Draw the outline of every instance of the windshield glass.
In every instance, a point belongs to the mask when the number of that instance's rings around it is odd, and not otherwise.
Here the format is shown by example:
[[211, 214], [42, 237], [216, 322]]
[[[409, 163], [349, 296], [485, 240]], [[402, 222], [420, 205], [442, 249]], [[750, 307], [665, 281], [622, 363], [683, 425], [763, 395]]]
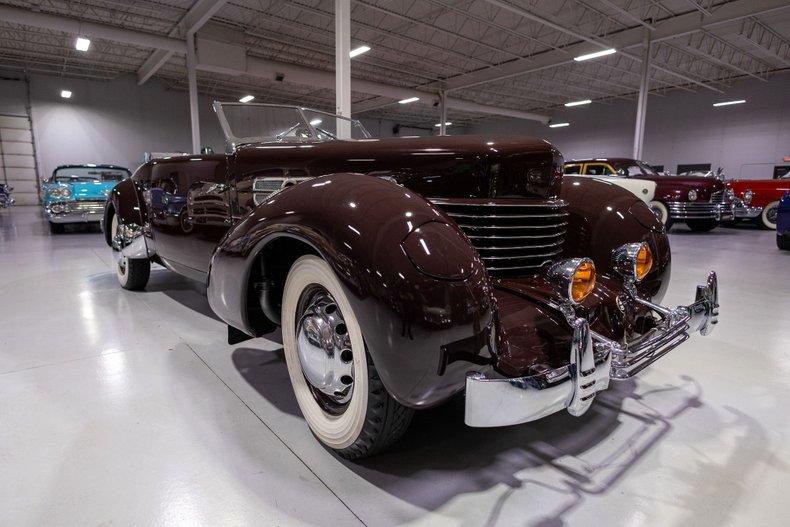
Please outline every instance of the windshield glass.
[[337, 116], [329, 113], [292, 106], [283, 106], [263, 104], [235, 103], [215, 103], [216, 110], [227, 141], [234, 145], [253, 142], [297, 142], [337, 140], [339, 126], [348, 129], [350, 139], [362, 139], [372, 137], [359, 121]]
[[617, 168], [618, 174], [631, 177], [648, 176], [654, 177], [659, 175], [652, 167], [645, 163], [637, 160], [618, 164]]
[[121, 180], [130, 176], [130, 172], [126, 169], [118, 168], [86, 167], [66, 167], [56, 169], [53, 176], [52, 181], [58, 183], [95, 182], [116, 182]]

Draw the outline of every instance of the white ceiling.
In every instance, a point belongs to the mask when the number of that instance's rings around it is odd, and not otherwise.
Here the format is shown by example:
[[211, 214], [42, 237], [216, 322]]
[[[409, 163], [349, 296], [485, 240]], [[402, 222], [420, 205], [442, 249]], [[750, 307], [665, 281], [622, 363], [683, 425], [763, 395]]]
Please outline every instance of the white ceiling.
[[[648, 24], [657, 29], [668, 26], [678, 17], [692, 12], [703, 22], [731, 2], [707, 0], [353, 0], [352, 5], [352, 46], [365, 43], [373, 50], [352, 60], [352, 77], [398, 86], [425, 89], [475, 72], [484, 73], [517, 60], [533, 60], [586, 40], [604, 43], [626, 30]], [[736, 20], [654, 43], [650, 87], [655, 93], [672, 89], [724, 91], [735, 79], [750, 76], [767, 81], [774, 72], [790, 67], [790, 0], [785, 8]], [[604, 58], [578, 63], [572, 61], [535, 71], [456, 90], [452, 96], [484, 104], [546, 114], [569, 100], [635, 99], [639, 84], [642, 50], [637, 46]], [[334, 0], [237, 0], [224, 3], [210, 21], [239, 33], [250, 55], [330, 71], [334, 65]], [[72, 34], [0, 21], [0, 68], [57, 75], [107, 80], [138, 71], [154, 50], [96, 39], [87, 53], [76, 52]], [[167, 36], [192, 6], [193, 0], [152, 0], [4, 1], [0, 4]], [[199, 71], [199, 91], [220, 98], [236, 98], [249, 92], [268, 102], [285, 102], [329, 109], [334, 108], [334, 91], [249, 77], [234, 77]], [[353, 102], [380, 106], [363, 116], [389, 118], [407, 124], [428, 126], [437, 121], [436, 109], [427, 106], [400, 105], [361, 93], [353, 93]], [[174, 54], [155, 76], [173, 89], [186, 90], [185, 57]], [[448, 117], [456, 123], [487, 117], [482, 115], [451, 110]]]

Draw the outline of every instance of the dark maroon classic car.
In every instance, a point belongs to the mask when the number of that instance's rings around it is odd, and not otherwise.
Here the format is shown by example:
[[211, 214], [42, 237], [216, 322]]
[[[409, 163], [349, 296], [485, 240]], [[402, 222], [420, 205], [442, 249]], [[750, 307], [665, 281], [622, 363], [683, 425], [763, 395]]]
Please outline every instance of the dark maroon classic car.
[[[718, 320], [716, 274], [711, 272], [691, 305], [672, 308], [659, 306], [670, 277], [670, 248], [664, 228], [647, 206], [627, 190], [589, 178], [562, 176], [563, 156], [546, 141], [516, 136], [477, 136], [372, 139], [358, 122], [298, 107], [219, 103], [214, 105], [230, 146], [228, 155], [199, 155], [149, 161], [113, 190], [106, 208], [107, 242], [119, 251], [117, 275], [124, 289], [144, 288], [152, 261], [207, 284], [210, 307], [228, 324], [229, 343], [267, 334], [281, 325], [287, 366], [299, 407], [316, 438], [346, 458], [367, 456], [393, 443], [406, 429], [415, 410], [439, 405], [465, 390], [465, 423], [478, 428], [529, 422], [564, 409], [581, 416], [610, 381], [630, 378], [696, 333], [708, 334]], [[355, 139], [337, 139], [337, 129]]]
[[614, 176], [652, 180], [657, 184], [654, 198], [650, 203], [651, 208], [660, 220], [669, 230], [674, 222], [684, 222], [692, 231], [709, 231], [716, 227], [720, 222], [733, 220], [734, 196], [722, 180], [714, 177], [680, 176], [661, 176], [650, 166], [642, 161], [626, 158], [597, 158], [574, 160], [566, 163], [566, 167], [573, 167], [573, 173], [600, 176]]

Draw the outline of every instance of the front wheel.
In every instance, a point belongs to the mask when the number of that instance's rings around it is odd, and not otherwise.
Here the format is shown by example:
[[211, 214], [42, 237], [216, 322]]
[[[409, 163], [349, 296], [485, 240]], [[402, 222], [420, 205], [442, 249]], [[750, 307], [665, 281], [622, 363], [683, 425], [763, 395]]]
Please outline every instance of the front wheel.
[[344, 458], [361, 458], [385, 449], [402, 436], [411, 421], [413, 411], [394, 400], [383, 385], [372, 359], [367, 352], [363, 331], [338, 280], [328, 264], [319, 257], [308, 255], [298, 259], [290, 269], [283, 292], [282, 309], [282, 333], [288, 371], [298, 404], [310, 429], [321, 442]]
[[117, 276], [120, 284], [124, 289], [131, 290], [139, 290], [144, 288], [149, 280], [151, 264], [149, 259], [143, 258], [139, 258], [131, 259], [125, 256], [121, 256], [118, 261], [117, 266]]
[[659, 201], [651, 201], [648, 205], [653, 212], [659, 220], [666, 228], [668, 231], [671, 227], [672, 223], [670, 219], [668, 207], [663, 203]]
[[778, 213], [779, 201], [774, 201], [776, 202], [769, 203], [763, 210], [760, 216], [760, 224], [763, 228], [771, 230], [776, 230], [777, 226], [776, 222], [777, 222]]
[[790, 234], [786, 234], [782, 235], [777, 234], [776, 242], [777, 246], [780, 250], [790, 251]]
[[713, 230], [717, 226], [719, 222], [714, 219], [701, 219], [697, 220], [687, 220], [686, 223], [691, 230], [695, 232], [707, 232]]

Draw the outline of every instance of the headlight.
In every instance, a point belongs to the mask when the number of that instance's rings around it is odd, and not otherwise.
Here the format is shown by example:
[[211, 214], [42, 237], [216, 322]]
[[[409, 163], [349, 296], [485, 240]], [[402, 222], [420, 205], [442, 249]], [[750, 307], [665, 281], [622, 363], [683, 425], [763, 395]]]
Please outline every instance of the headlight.
[[753, 197], [753, 193], [752, 191], [747, 189], [743, 194], [743, 200], [744, 204], [749, 205]]
[[50, 211], [54, 213], [59, 213], [63, 212], [63, 205], [59, 204], [60, 203], [56, 203], [49, 206], [50, 210]]
[[691, 201], [696, 201], [698, 195], [696, 190], [693, 189], [688, 192], [688, 199]]
[[61, 192], [59, 188], [54, 188], [49, 190], [49, 195], [52, 196], [57, 197], [61, 195]]
[[595, 286], [595, 267], [593, 262], [588, 258], [573, 258], [560, 261], [552, 266], [549, 271], [549, 277], [555, 288], [556, 293], [564, 300], [576, 304], [582, 302], [593, 290]]
[[61, 196], [67, 198], [71, 196], [71, 193], [70, 189], [67, 188], [63, 188], [61, 192]]
[[646, 242], [625, 244], [614, 250], [613, 255], [613, 262], [614, 268], [624, 276], [638, 282], [642, 280], [648, 274], [652, 267], [653, 261], [652, 253]]

